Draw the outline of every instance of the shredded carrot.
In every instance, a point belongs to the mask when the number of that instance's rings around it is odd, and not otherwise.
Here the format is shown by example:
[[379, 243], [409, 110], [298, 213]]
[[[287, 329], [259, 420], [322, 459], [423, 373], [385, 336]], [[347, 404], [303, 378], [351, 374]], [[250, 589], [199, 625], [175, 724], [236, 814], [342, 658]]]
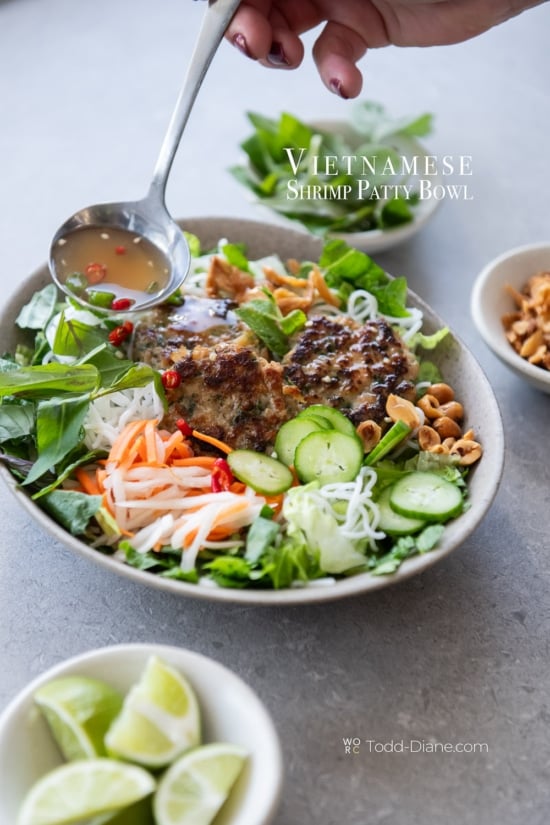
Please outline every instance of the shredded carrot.
[[85, 493], [92, 495], [101, 495], [101, 491], [92, 474], [80, 467], [75, 470], [75, 475]]
[[196, 430], [192, 430], [192, 436], [207, 443], [228, 454], [232, 452], [232, 448], [220, 440], [208, 435], [202, 433]]
[[127, 451], [132, 442], [143, 430], [147, 422], [142, 420], [129, 423], [115, 441], [111, 449], [109, 457], [111, 461], [119, 461], [121, 458]]
[[186, 457], [179, 459], [174, 459], [171, 463], [175, 466], [195, 466], [210, 469], [214, 466], [216, 459], [212, 456], [196, 456], [194, 457]]
[[144, 433], [145, 437], [146, 445], [147, 460], [152, 462], [163, 463], [159, 454], [156, 435], [156, 422], [153, 420], [148, 420], [146, 424]]
[[282, 508], [284, 500], [284, 493], [272, 496], [266, 496], [266, 505], [272, 509], [277, 512]]
[[[75, 473], [76, 480], [85, 493], [102, 495], [103, 506], [116, 521], [120, 535], [130, 537], [139, 553], [151, 550], [157, 552], [167, 545], [178, 547], [192, 560], [200, 550], [204, 534], [212, 541], [222, 540], [251, 524], [259, 514], [266, 500], [265, 496], [255, 495], [241, 482], [234, 479], [229, 489], [218, 493], [212, 490], [212, 472], [217, 460], [214, 456], [194, 456], [190, 440], [179, 430], [172, 432], [158, 428], [158, 421], [152, 419], [129, 423], [116, 439], [106, 460], [88, 468], [79, 468]], [[191, 434], [227, 454], [232, 448], [218, 439], [195, 430]], [[279, 504], [273, 498], [274, 507]]]

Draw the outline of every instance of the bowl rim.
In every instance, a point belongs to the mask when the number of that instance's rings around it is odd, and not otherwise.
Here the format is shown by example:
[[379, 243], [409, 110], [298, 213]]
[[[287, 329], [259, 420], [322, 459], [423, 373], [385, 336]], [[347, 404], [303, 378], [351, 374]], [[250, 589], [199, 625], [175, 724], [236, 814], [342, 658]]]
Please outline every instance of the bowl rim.
[[[63, 546], [109, 571], [114, 572], [136, 582], [178, 595], [218, 602], [253, 605], [265, 607], [284, 605], [288, 606], [335, 601], [364, 594], [398, 584], [432, 566], [458, 548], [478, 526], [494, 500], [500, 484], [504, 463], [504, 435], [501, 413], [489, 380], [476, 358], [459, 336], [452, 332], [452, 336], [483, 386], [490, 409], [484, 409], [484, 416], [491, 416], [495, 426], [492, 439], [496, 459], [490, 467], [483, 502], [477, 501], [460, 517], [445, 528], [449, 541], [444, 546], [405, 560], [396, 572], [387, 576], [375, 576], [368, 572], [356, 574], [329, 584], [287, 588], [279, 590], [226, 588], [196, 584], [168, 579], [134, 568], [96, 550], [69, 533], [33, 502], [20, 486], [7, 467], [0, 465], [0, 475], [21, 505], [40, 526]], [[323, 242], [299, 231], [278, 225], [244, 218], [230, 218], [218, 216], [178, 219], [190, 231], [212, 232], [221, 223], [226, 230], [233, 226], [235, 231], [260, 232], [270, 231], [281, 234], [296, 244], [307, 242], [321, 249]], [[411, 303], [430, 315], [440, 328], [445, 326], [443, 319], [410, 289], [408, 293]], [[21, 303], [16, 292], [4, 311], [10, 317], [15, 317]], [[44, 271], [43, 265], [27, 278], [20, 288], [29, 287]], [[457, 524], [461, 527], [459, 539], [452, 541]], [[460, 519], [468, 519], [468, 528], [464, 534]]]
[[[15, 714], [24, 713], [27, 706], [32, 706], [34, 694], [39, 687], [82, 666], [112, 660], [114, 667], [122, 656], [142, 656], [144, 661], [150, 656], [155, 655], [177, 661], [182, 673], [192, 681], [195, 672], [206, 671], [213, 684], [219, 686], [230, 681], [235, 689], [243, 696], [243, 705], [248, 715], [253, 715], [260, 734], [263, 748], [269, 753], [262, 763], [257, 766], [262, 772], [269, 771], [271, 776], [266, 784], [272, 790], [267, 793], [267, 786], [258, 802], [258, 825], [269, 825], [279, 808], [284, 782], [284, 764], [281, 744], [275, 724], [266, 707], [258, 695], [244, 679], [225, 665], [204, 654], [174, 645], [150, 642], [133, 642], [108, 645], [87, 650], [56, 663], [36, 676], [19, 690], [0, 714], [0, 742], [5, 740], [6, 731]], [[201, 698], [199, 693], [198, 698], [200, 704]]]
[[[530, 254], [547, 250], [550, 258], [550, 242], [541, 241], [533, 243], [516, 246], [500, 254], [485, 265], [474, 282], [471, 295], [470, 306], [472, 318], [480, 334], [487, 345], [500, 359], [511, 367], [514, 371], [523, 373], [526, 377], [537, 383], [550, 386], [550, 372], [530, 363], [516, 352], [506, 339], [500, 320], [489, 312], [491, 301], [490, 297], [494, 292], [494, 284], [498, 283], [501, 289], [503, 285], [498, 276], [499, 267], [515, 259], [519, 261]], [[500, 324], [490, 324], [490, 317]]]

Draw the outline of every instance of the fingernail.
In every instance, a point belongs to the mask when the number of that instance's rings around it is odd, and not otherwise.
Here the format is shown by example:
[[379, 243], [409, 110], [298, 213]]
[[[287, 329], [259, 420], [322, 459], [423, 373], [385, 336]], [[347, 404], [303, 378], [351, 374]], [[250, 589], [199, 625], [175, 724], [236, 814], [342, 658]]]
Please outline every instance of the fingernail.
[[247, 57], [252, 58], [252, 56], [249, 50], [245, 37], [241, 33], [237, 33], [232, 39], [233, 45], [242, 53]]
[[339, 96], [344, 99], [349, 99], [349, 95], [345, 94], [341, 80], [336, 78], [334, 78], [329, 81], [329, 87], [331, 91]]
[[267, 56], [267, 59], [272, 65], [277, 66], [290, 65], [287, 59], [282, 46], [279, 42], [272, 42], [270, 50]]

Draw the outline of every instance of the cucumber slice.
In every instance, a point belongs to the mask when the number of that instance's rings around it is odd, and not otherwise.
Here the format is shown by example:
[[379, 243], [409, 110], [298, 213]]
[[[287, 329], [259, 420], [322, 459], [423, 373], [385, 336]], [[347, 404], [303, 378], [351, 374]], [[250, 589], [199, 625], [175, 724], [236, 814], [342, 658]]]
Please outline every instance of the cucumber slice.
[[324, 426], [320, 424], [318, 415], [310, 418], [295, 418], [283, 424], [279, 430], [275, 442], [275, 451], [279, 460], [288, 466], [294, 465], [296, 446], [308, 435], [314, 432], [326, 430], [330, 430], [330, 425]]
[[376, 502], [380, 513], [380, 520], [378, 526], [380, 530], [389, 535], [394, 536], [411, 535], [423, 528], [427, 524], [424, 519], [413, 518], [401, 515], [392, 508], [390, 501], [390, 496], [393, 488], [389, 486], [385, 488]]
[[416, 471], [405, 476], [393, 485], [390, 495], [390, 506], [398, 513], [408, 517], [434, 521], [445, 521], [459, 514], [463, 508], [463, 500], [460, 490], [453, 484], [435, 473]]
[[344, 434], [335, 430], [314, 432], [304, 438], [298, 445], [295, 452], [295, 468], [300, 480], [307, 483], [316, 480], [322, 485], [331, 483], [352, 481], [357, 475], [361, 467], [364, 454], [363, 446], [358, 437]]
[[312, 421], [318, 424], [318, 428], [322, 430], [330, 430], [335, 429], [327, 418], [318, 414], [312, 413], [306, 416], [299, 414], [297, 418], [302, 421]]
[[228, 454], [227, 461], [234, 476], [248, 486], [260, 493], [268, 495], [276, 495], [286, 491], [292, 486], [294, 479], [288, 467], [279, 461], [267, 455], [250, 450], [235, 450]]
[[320, 416], [327, 419], [333, 429], [350, 436], [356, 435], [356, 431], [352, 422], [342, 413], [337, 409], [326, 405], [316, 404], [308, 407], [299, 413], [298, 417]]

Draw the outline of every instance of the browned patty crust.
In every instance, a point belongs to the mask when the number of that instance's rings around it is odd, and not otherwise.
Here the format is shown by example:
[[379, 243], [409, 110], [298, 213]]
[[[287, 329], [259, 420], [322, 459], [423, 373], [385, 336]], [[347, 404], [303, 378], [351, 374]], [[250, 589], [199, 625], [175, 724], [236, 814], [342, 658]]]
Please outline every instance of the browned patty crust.
[[[187, 308], [154, 310], [136, 328], [133, 356], [161, 369], [175, 369], [182, 379], [178, 388], [168, 391], [169, 409], [164, 421], [167, 427], [174, 428], [177, 420], [183, 418], [194, 428], [228, 443], [231, 447], [271, 451], [279, 426], [308, 405], [320, 403], [339, 408], [356, 426], [367, 418], [381, 422], [385, 414], [386, 399], [391, 392], [414, 400], [414, 380], [417, 374], [417, 361], [386, 321], [376, 320], [361, 324], [345, 316], [313, 316], [294, 338], [294, 345], [281, 362], [270, 360], [264, 346], [233, 313], [227, 300], [186, 299]], [[198, 311], [201, 319], [199, 330], [193, 318]]]

